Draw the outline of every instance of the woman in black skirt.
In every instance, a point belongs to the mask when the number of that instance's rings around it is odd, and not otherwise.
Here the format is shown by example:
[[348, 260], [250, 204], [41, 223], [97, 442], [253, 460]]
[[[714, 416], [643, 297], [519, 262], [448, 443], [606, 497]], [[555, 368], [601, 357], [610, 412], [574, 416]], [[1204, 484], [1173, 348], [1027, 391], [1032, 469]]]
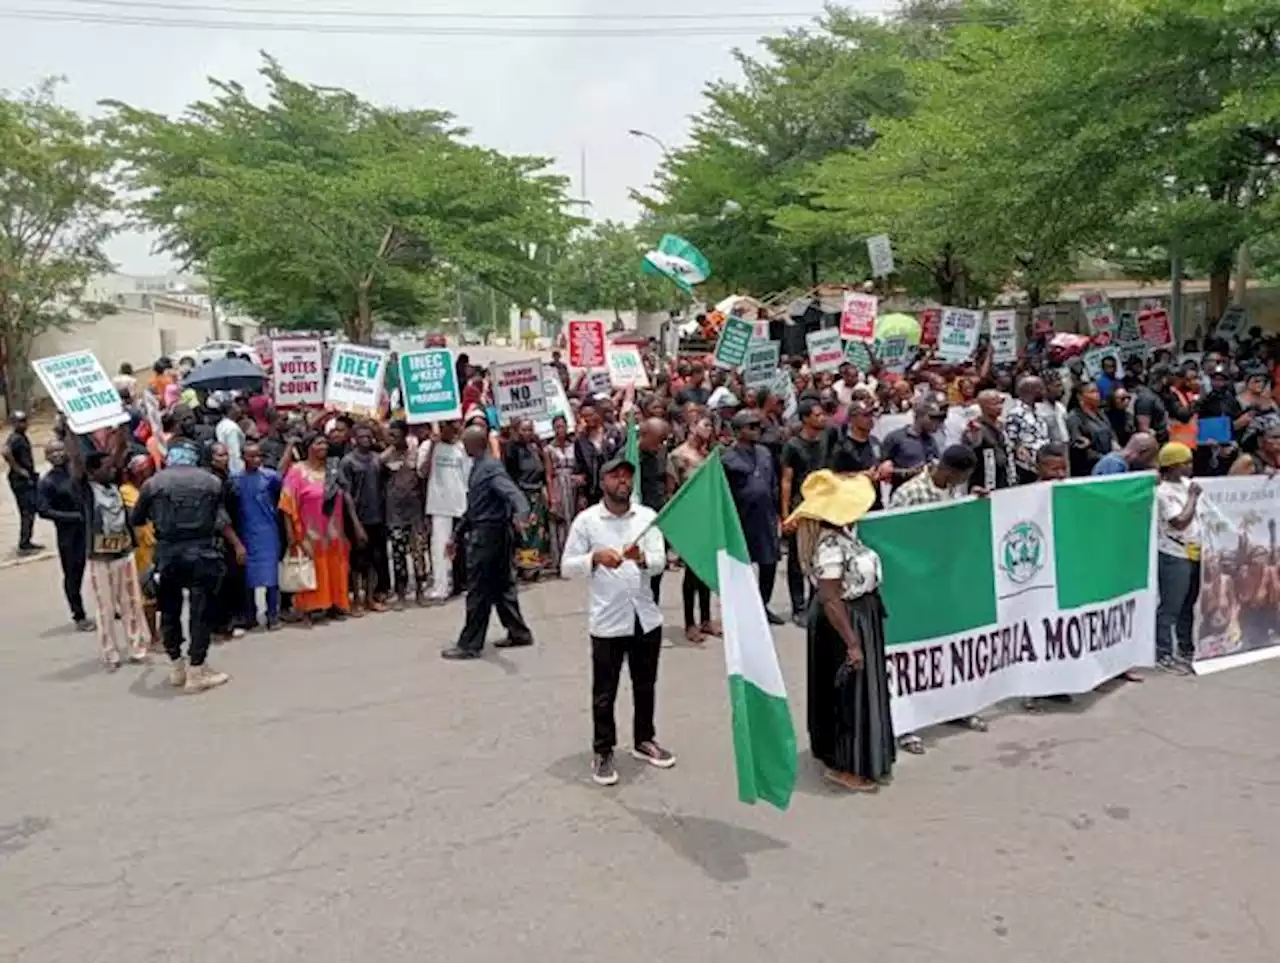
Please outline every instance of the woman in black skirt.
[[875, 500], [872, 484], [865, 475], [841, 472], [837, 458], [836, 471], [821, 470], [808, 476], [802, 489], [803, 501], [787, 523], [796, 527], [798, 559], [803, 572], [817, 588], [808, 613], [808, 727], [813, 755], [826, 766], [825, 778], [850, 791], [873, 792], [889, 778], [896, 753], [891, 717], [883, 628], [884, 611], [878, 590], [881, 578], [880, 557], [858, 539], [854, 523], [867, 512]]

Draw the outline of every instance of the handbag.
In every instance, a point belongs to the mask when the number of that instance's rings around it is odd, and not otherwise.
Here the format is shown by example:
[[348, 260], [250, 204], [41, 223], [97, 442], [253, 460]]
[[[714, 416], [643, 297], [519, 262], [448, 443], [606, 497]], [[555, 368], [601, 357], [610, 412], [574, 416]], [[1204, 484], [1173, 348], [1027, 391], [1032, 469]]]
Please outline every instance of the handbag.
[[295, 552], [284, 557], [279, 564], [278, 579], [280, 591], [292, 594], [314, 591], [318, 585], [314, 560], [301, 552]]

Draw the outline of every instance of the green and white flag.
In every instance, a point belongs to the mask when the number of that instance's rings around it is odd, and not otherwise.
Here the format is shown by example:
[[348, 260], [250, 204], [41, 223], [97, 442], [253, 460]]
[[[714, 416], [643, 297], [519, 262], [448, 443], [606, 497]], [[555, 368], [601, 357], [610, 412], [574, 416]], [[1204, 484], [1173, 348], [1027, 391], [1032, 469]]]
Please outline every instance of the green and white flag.
[[1005, 488], [986, 498], [871, 515], [858, 524], [860, 538], [880, 555], [883, 572], [881, 592], [886, 610], [886, 650], [895, 733], [906, 734], [943, 721], [968, 716], [1007, 698], [1083, 693], [1133, 667], [1153, 664], [1157, 605], [1154, 472]]
[[734, 747], [740, 800], [752, 804], [761, 799], [783, 810], [789, 805], [797, 774], [796, 737], [772, 635], [749, 556], [741, 526], [720, 459], [719, 449], [715, 449], [700, 469], [679, 489], [654, 522], [690, 569], [721, 597], [726, 665], [728, 673]]
[[692, 293], [693, 286], [705, 281], [711, 274], [709, 263], [703, 254], [687, 240], [672, 234], [666, 234], [662, 238], [657, 249], [648, 252], [643, 259], [642, 268], [644, 273], [660, 275], [670, 279], [687, 294]]

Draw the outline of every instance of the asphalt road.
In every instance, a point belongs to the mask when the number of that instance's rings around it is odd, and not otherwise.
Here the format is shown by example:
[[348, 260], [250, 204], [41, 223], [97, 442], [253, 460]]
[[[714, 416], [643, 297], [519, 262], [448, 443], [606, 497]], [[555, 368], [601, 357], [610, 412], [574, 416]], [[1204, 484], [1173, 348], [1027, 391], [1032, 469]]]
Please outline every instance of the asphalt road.
[[[589, 782], [588, 662], [582, 586], [552, 583], [522, 595], [538, 646], [461, 665], [437, 657], [460, 624], [461, 607], [387, 615], [328, 629], [253, 637], [216, 650], [213, 662], [234, 675], [228, 687], [194, 698], [170, 693], [163, 665], [102, 673], [92, 638], [68, 633], [53, 562], [0, 572], [5, 614], [0, 652], [0, 960], [82, 963], [186, 961], [537, 963], [577, 961], [822, 961], [865, 958], [904, 963], [1133, 963], [1273, 963], [1280, 958], [1280, 923], [1273, 914], [1280, 856], [1279, 663], [1197, 679], [1154, 678], [1046, 715], [996, 714], [990, 733], [938, 732], [928, 755], [901, 762], [894, 785], [872, 798], [830, 792], [805, 751], [798, 794], [788, 813], [737, 803], [720, 653], [677, 645], [662, 652], [658, 737], [680, 756], [677, 768], [661, 773], [622, 757], [620, 786], [602, 790]], [[802, 634], [789, 626], [778, 637], [797, 721], [804, 719]], [[679, 599], [668, 575], [668, 607]]]

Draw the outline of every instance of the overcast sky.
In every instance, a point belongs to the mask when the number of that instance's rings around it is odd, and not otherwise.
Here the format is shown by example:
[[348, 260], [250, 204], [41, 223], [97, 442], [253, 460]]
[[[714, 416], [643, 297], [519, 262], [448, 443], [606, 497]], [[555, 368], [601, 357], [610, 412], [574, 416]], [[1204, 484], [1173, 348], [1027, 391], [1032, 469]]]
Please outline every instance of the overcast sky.
[[[0, 11], [72, 12], [97, 18], [283, 20], [249, 11], [338, 9], [404, 13], [445, 11], [472, 14], [585, 15], [585, 20], [371, 20], [364, 17], [307, 17], [307, 23], [412, 24], [418, 28], [457, 26], [532, 30], [693, 28], [724, 31], [711, 36], [548, 37], [357, 35], [15, 20], [0, 17], [0, 88], [14, 91], [53, 74], [67, 77], [62, 99], [77, 109], [92, 110], [99, 99], [112, 98], [171, 114], [208, 91], [207, 76], [238, 80], [259, 93], [259, 50], [271, 52], [294, 77], [310, 82], [347, 88], [376, 103], [450, 109], [478, 142], [506, 151], [551, 156], [561, 172], [572, 177], [575, 197], [581, 190], [581, 156], [586, 153], [586, 195], [595, 218], [635, 219], [627, 190], [647, 184], [662, 153], [657, 145], [627, 136], [630, 128], [647, 130], [673, 148], [681, 143], [708, 80], [738, 76], [731, 54], [734, 46], [750, 48], [761, 33], [803, 23], [821, 9], [821, 0], [542, 0], [234, 0], [140, 0], [133, 8], [117, 0], [92, 5], [66, 0], [0, 0]], [[164, 271], [168, 263], [151, 255], [147, 238], [127, 235], [114, 241], [111, 250], [123, 272]], [[720, 14], [710, 21], [616, 21], [598, 17], [671, 12]], [[890, 0], [852, 0], [847, 4], [868, 12], [882, 12], [898, 5]], [[764, 12], [792, 15], [764, 20], [744, 16]], [[181, 4], [200, 6], [202, 10], [171, 10]]]

